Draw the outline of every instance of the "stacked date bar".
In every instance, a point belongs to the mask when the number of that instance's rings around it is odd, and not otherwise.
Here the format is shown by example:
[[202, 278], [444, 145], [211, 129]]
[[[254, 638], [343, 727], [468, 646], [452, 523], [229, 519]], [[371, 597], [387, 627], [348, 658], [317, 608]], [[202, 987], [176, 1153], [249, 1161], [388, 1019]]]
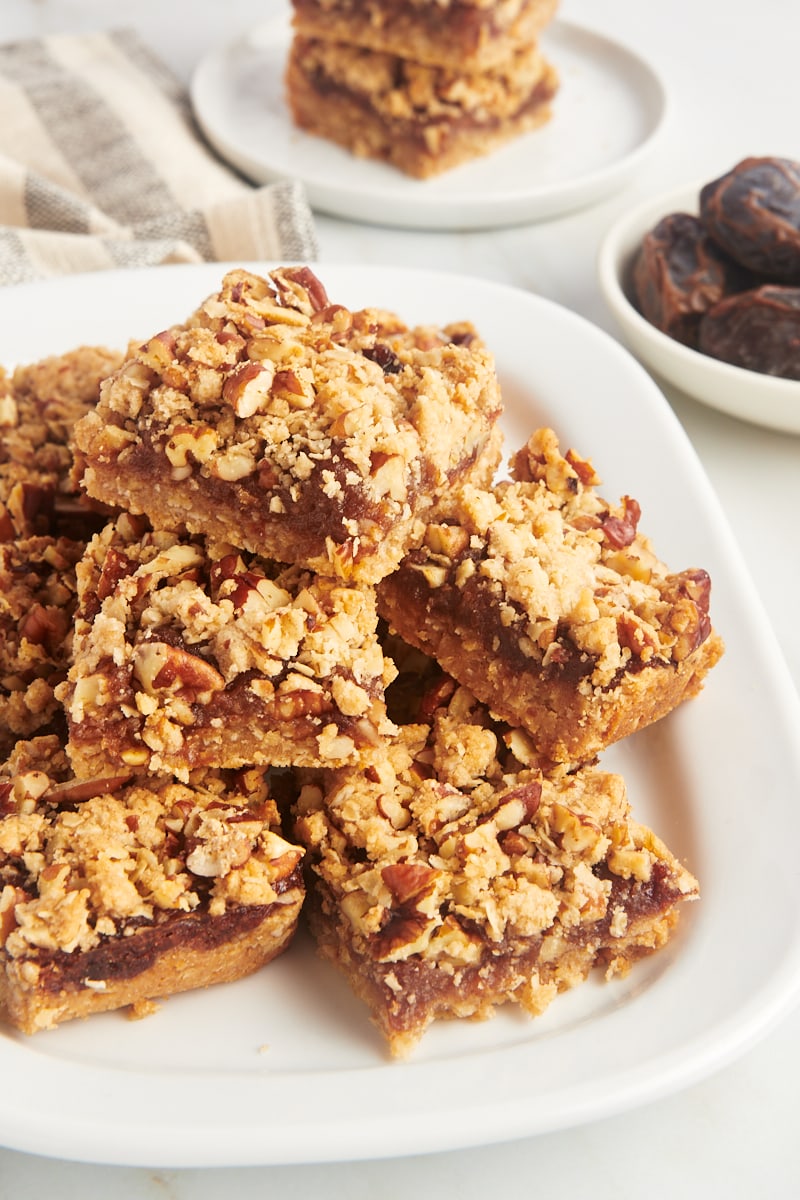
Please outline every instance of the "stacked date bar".
[[724, 647], [709, 618], [710, 578], [701, 568], [670, 572], [638, 529], [639, 503], [627, 496], [615, 507], [596, 492], [598, 479], [590, 462], [570, 450], [563, 454], [554, 431], [540, 428], [511, 460], [514, 478], [491, 489], [465, 489], [459, 519], [429, 524], [422, 546], [409, 553], [398, 571], [379, 585], [379, 611], [400, 636], [432, 657], [503, 719], [528, 731], [542, 762], [587, 763], [613, 743], [654, 722], [697, 693]]
[[373, 584], [394, 569], [421, 532], [420, 523], [460, 482], [491, 479], [500, 457], [498, 418], [502, 407], [493, 358], [469, 324], [408, 328], [395, 315], [375, 309], [352, 310], [330, 301], [321, 282], [307, 267], [275, 269], [266, 278], [244, 270], [232, 270], [186, 322], [159, 333], [137, 348], [104, 386], [99, 405], [76, 426], [75, 441], [87, 464], [83, 484], [91, 497], [134, 513], [144, 513], [157, 528], [182, 528], [272, 559], [359, 584]]
[[410, 0], [294, 0], [294, 33], [286, 74], [287, 97], [294, 122], [307, 131], [340, 144], [355, 155], [384, 161], [418, 179], [436, 175], [472, 158], [489, 153], [506, 142], [547, 122], [558, 85], [557, 73], [542, 55], [537, 38], [554, 14], [558, 0], [442, 0], [435, 4]]
[[151, 529], [145, 520], [125, 514], [92, 540], [78, 569], [79, 608], [76, 617], [73, 667], [58, 693], [64, 703], [70, 731], [69, 754], [79, 776], [92, 777], [107, 770], [167, 771], [186, 781], [197, 767], [232, 769], [250, 765], [335, 764], [353, 760], [364, 745], [378, 740], [386, 727], [383, 693], [387, 667], [376, 639], [375, 593], [294, 567], [282, 567], [227, 545], [218, 546], [199, 537]]

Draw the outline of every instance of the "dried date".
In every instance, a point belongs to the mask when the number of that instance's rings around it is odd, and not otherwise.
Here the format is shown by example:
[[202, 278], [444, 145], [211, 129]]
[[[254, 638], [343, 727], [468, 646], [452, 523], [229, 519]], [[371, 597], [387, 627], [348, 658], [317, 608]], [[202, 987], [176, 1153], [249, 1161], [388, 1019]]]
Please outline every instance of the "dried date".
[[732, 292], [751, 286], [752, 276], [726, 255], [707, 234], [699, 218], [679, 211], [665, 216], [644, 238], [633, 268], [632, 281], [635, 298], [642, 315], [653, 325], [679, 342], [696, 348], [700, 320], [704, 312]]
[[703, 353], [752, 371], [794, 380], [800, 380], [800, 288], [768, 284], [726, 298], [713, 307], [703, 318], [700, 325], [699, 348]]
[[766, 280], [790, 284], [800, 284], [800, 163], [785, 158], [765, 157], [748, 157], [723, 176], [705, 185], [700, 191], [700, 216], [708, 233], [732, 258]]

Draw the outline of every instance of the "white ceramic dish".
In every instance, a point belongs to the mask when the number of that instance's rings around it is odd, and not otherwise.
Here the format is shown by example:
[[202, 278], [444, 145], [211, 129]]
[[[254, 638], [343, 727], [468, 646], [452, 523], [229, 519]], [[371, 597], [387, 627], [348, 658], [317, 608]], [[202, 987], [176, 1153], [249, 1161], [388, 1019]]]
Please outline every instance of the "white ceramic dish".
[[662, 83], [646, 63], [618, 43], [568, 22], [556, 21], [542, 34], [543, 49], [560, 73], [561, 84], [548, 125], [488, 155], [428, 181], [415, 180], [384, 164], [356, 158], [332, 143], [305, 133], [293, 126], [284, 98], [283, 77], [290, 40], [288, 11], [233, 42], [210, 53], [196, 68], [190, 89], [197, 121], [215, 150], [245, 174], [259, 183], [289, 176], [303, 181], [312, 206], [323, 212], [375, 224], [431, 229], [488, 228], [551, 217], [594, 202], [629, 181], [653, 147], [666, 115], [666, 99]]
[[792, 434], [800, 433], [800, 382], [760, 374], [717, 360], [676, 342], [650, 324], [633, 305], [627, 276], [633, 259], [643, 237], [664, 215], [679, 211], [697, 214], [701, 182], [644, 202], [619, 219], [605, 236], [599, 252], [598, 271], [601, 289], [626, 343], [636, 356], [666, 382], [705, 404], [740, 419]]
[[[766, 619], [705, 475], [668, 404], [647, 373], [617, 342], [579, 317], [529, 293], [467, 277], [376, 267], [327, 266], [319, 269], [332, 301], [393, 308], [411, 322], [472, 318], [496, 353], [507, 409], [504, 421], [509, 448], [517, 446], [541, 423], [553, 424], [565, 443], [592, 457], [611, 499], [627, 491], [643, 505], [642, 523], [670, 564], [707, 566], [714, 581], [712, 614], [729, 647], [702, 695], [682, 710], [608, 751], [604, 764], [625, 774], [636, 816], [656, 829], [699, 877], [704, 896], [686, 910], [674, 942], [619, 981], [590, 981], [558, 999], [538, 1021], [508, 1011], [485, 1023], [444, 1023], [431, 1029], [409, 1062], [390, 1063], [363, 1007], [302, 938], [279, 960], [246, 981], [172, 998], [144, 1021], [109, 1013], [29, 1038], [0, 1032], [0, 1144], [54, 1157], [151, 1166], [248, 1165], [394, 1156], [497, 1142], [577, 1124], [635, 1106], [692, 1083], [744, 1051], [786, 1012], [800, 991], [800, 925], [795, 848], [800, 840], [800, 705]], [[0, 290], [0, 362], [9, 366], [88, 342], [121, 345], [183, 319], [218, 283], [224, 268], [215, 264], [95, 274]]]

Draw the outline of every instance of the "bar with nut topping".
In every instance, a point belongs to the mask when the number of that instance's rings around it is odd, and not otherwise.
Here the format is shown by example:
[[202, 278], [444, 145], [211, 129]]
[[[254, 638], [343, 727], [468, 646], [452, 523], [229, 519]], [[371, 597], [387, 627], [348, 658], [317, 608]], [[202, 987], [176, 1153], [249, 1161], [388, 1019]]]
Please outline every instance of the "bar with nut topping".
[[389, 573], [420, 535], [422, 517], [444, 503], [455, 486], [468, 479], [489, 481], [499, 459], [500, 396], [493, 359], [469, 324], [409, 330], [396, 316], [373, 309], [354, 311], [329, 301], [323, 285], [308, 268], [278, 268], [265, 277], [235, 269], [185, 323], [156, 335], [133, 352], [118, 372], [104, 383], [99, 404], [75, 429], [75, 442], [86, 461], [84, 487], [93, 498], [148, 516], [157, 528], [185, 528], [254, 553], [345, 580], [372, 583]]
[[464, 67], [433, 66], [358, 46], [295, 36], [287, 64], [287, 93], [294, 122], [308, 132], [338, 143], [359, 157], [382, 160], [413, 177], [428, 179], [472, 158], [489, 153], [512, 139], [538, 128], [551, 118], [551, 103], [559, 87], [558, 75], [536, 44], [517, 47], [501, 62], [479, 72], [465, 72]]
[[377, 641], [374, 591], [313, 574], [299, 567], [282, 567], [225, 544], [149, 528], [145, 519], [124, 514], [93, 539], [78, 567], [78, 597], [72, 667], [58, 694], [64, 705], [69, 728], [68, 752], [78, 777], [92, 777], [107, 770], [166, 771], [184, 779], [198, 766], [233, 768], [245, 765], [334, 764], [350, 761], [388, 729], [383, 693], [392, 670]]
[[311, 134], [335, 142], [360, 158], [376, 159], [420, 180], [437, 175], [471, 159], [492, 152], [510, 140], [540, 127], [551, 118], [551, 103], [559, 87], [558, 72], [542, 53], [538, 36], [555, 14], [558, 0], [438, 0], [437, 4], [414, 0], [294, 0], [293, 35], [285, 73], [286, 99], [295, 125]]
[[505, 1003], [518, 1005], [533, 1017], [544, 1011], [557, 994], [583, 981], [595, 967], [610, 977], [626, 973], [637, 959], [661, 948], [674, 933], [682, 903], [698, 897], [698, 882], [653, 832], [632, 818], [622, 778], [592, 767], [544, 773], [538, 766], [536, 748], [526, 732], [499, 723], [469, 691], [434, 670], [417, 707], [417, 722], [407, 723], [367, 765], [306, 778], [296, 796], [294, 830], [308, 855], [308, 919], [322, 957], [342, 971], [396, 1057], [410, 1054], [430, 1024], [441, 1018], [484, 1018]]
[[135, 778], [104, 771], [92, 780], [76, 781], [57, 735], [19, 743], [0, 773], [0, 1007], [12, 1025], [29, 1035], [66, 1021], [125, 1007], [142, 1016], [160, 999], [178, 992], [242, 978], [280, 954], [292, 940], [305, 892], [300, 863], [304, 852], [281, 837], [278, 813], [262, 771], [196, 773], [186, 785], [164, 775]]
[[398, 634], [434, 658], [502, 718], [528, 731], [544, 760], [575, 762], [591, 760], [610, 744], [655, 721], [698, 692], [724, 647], [709, 618], [711, 578], [701, 567], [671, 572], [638, 529], [641, 508], [631, 496], [612, 506], [597, 493], [598, 478], [590, 462], [571, 450], [562, 454], [554, 431], [542, 428], [512, 460], [514, 478], [491, 489], [465, 488], [459, 518], [429, 524], [421, 547], [410, 552], [397, 572], [379, 585], [379, 611]]

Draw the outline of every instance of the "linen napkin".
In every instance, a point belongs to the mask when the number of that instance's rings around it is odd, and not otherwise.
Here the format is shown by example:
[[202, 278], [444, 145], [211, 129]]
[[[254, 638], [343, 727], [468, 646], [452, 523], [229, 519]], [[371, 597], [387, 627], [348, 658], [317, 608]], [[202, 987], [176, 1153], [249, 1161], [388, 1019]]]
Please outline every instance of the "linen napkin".
[[258, 187], [248, 183], [215, 156], [195, 127], [187, 94], [180, 83], [135, 33], [126, 30], [77, 36], [58, 35], [0, 45], [0, 286], [66, 273], [180, 262], [315, 259], [317, 247], [312, 215], [301, 183], [289, 179]]

